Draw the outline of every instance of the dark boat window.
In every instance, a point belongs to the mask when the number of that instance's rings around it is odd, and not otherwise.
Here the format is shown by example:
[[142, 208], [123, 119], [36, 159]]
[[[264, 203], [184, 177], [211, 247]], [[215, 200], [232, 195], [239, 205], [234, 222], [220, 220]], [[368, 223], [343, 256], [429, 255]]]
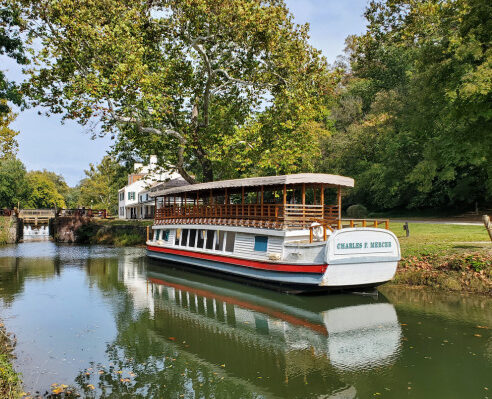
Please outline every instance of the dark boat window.
[[228, 252], [232, 252], [234, 251], [235, 235], [237, 233], [233, 232], [227, 232], [226, 241], [226, 246], [225, 251]]
[[204, 239], [205, 235], [205, 231], [203, 230], [198, 230], [197, 235], [198, 233], [197, 242], [197, 248], [203, 248], [205, 240]]
[[169, 230], [163, 230], [162, 233], [163, 237], [162, 235], [163, 240], [168, 241], [169, 239]]
[[223, 247], [224, 238], [225, 232], [223, 231], [218, 231], [217, 233], [217, 237], [215, 246], [215, 250], [217, 250], [222, 251]]
[[211, 230], [207, 230], [207, 234], [206, 249], [213, 249], [213, 241], [214, 239], [215, 231]]
[[255, 240], [254, 249], [256, 251], [265, 252], [267, 251], [268, 241], [268, 236], [255, 236]]
[[161, 229], [160, 231], [159, 229], [154, 231], [155, 235], [155, 241], [158, 241], [159, 239]]
[[187, 229], [183, 229], [182, 232], [181, 242], [181, 246], [185, 246], [187, 245], [188, 235], [189, 230]]
[[193, 229], [191, 229], [189, 235], [189, 242], [188, 246], [190, 247], [194, 247], [195, 245], [197, 231]]

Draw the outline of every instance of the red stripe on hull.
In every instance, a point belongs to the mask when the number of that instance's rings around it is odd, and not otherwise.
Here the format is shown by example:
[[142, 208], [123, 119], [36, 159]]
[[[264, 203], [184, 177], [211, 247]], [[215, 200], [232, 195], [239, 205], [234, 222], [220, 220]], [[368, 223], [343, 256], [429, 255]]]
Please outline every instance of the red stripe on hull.
[[232, 304], [244, 308], [260, 312], [286, 321], [292, 324], [303, 326], [323, 334], [324, 335], [328, 335], [328, 333], [325, 326], [307, 321], [280, 311], [279, 311], [228, 296], [218, 294], [205, 290], [195, 288], [154, 278], [147, 278], [150, 282], [175, 288], [183, 291], [188, 292], [204, 297], [218, 300], [223, 302]]
[[148, 251], [160, 252], [187, 257], [207, 260], [229, 264], [236, 266], [242, 266], [257, 269], [283, 272], [306, 273], [312, 273], [321, 274], [325, 272], [327, 265], [300, 265], [278, 264], [242, 259], [227, 256], [207, 254], [161, 247], [151, 246], [147, 246]]

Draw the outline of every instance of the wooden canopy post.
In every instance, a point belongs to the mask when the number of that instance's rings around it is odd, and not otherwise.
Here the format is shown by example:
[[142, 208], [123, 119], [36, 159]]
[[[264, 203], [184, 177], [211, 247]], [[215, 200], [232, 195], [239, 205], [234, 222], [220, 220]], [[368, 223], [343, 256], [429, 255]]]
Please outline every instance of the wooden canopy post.
[[341, 190], [341, 186], [338, 186], [337, 198], [338, 214], [338, 219], [341, 219], [341, 203], [342, 199]]
[[320, 190], [321, 188], [320, 197], [320, 203], [322, 207], [322, 218], [324, 221], [324, 187], [325, 189], [324, 184], [321, 184]]
[[264, 210], [263, 212], [264, 196], [264, 188], [265, 187], [261, 186], [261, 190], [260, 205], [260, 212], [261, 218], [263, 218]]
[[287, 191], [286, 184], [284, 184], [283, 189], [283, 203], [284, 207], [285, 207], [287, 200]]
[[306, 221], [305, 220], [305, 197], [306, 185], [304, 182], [302, 185], [302, 224], [304, 225]]

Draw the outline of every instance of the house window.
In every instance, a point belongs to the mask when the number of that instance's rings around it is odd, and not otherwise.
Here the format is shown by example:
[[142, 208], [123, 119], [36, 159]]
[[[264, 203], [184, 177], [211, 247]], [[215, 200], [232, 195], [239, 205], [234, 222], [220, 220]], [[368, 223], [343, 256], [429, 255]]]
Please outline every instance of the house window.
[[122, 201], [124, 200], [124, 192], [120, 192], [119, 195], [119, 200]]
[[205, 230], [198, 230], [197, 244], [197, 248], [202, 248], [204, 247], [205, 237]]
[[188, 235], [189, 231], [188, 229], [183, 229], [182, 232], [181, 242], [181, 246], [186, 246], [187, 244], [189, 233]]
[[189, 247], [195, 247], [196, 235], [197, 231], [193, 229], [190, 230], [189, 239]]
[[135, 198], [135, 192], [128, 192], [128, 200], [134, 200]]
[[228, 252], [232, 252], [234, 251], [235, 235], [237, 233], [233, 232], [227, 232], [226, 239], [225, 251]]
[[268, 236], [255, 236], [255, 240], [254, 249], [256, 251], [265, 252], [267, 251], [268, 241]]
[[217, 233], [217, 237], [215, 245], [215, 250], [222, 251], [223, 249], [224, 238], [225, 232], [223, 231], [218, 231]]
[[215, 231], [213, 230], [207, 230], [206, 247], [206, 249], [212, 250], [213, 248]]

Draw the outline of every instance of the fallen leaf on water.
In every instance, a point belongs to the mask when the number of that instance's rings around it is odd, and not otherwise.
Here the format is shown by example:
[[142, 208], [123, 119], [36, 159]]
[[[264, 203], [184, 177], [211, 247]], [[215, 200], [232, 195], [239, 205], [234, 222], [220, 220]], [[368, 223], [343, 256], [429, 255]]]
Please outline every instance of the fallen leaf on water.
[[116, 371], [116, 373], [121, 374], [124, 372], [122, 371]]
[[222, 364], [221, 367], [225, 367], [225, 364]]
[[97, 373], [102, 374], [105, 372], [101, 370]]
[[475, 327], [482, 329], [488, 329], [488, 326], [484, 326], [478, 325]]
[[123, 382], [130, 382], [130, 379], [128, 378], [121, 378], [120, 381]]
[[408, 324], [406, 323], [400, 323], [402, 326], [406, 326]]
[[174, 337], [170, 337], [167, 339], [174, 341], [177, 339]]
[[96, 390], [95, 389], [94, 385], [90, 384], [88, 384], [87, 387], [92, 390]]
[[474, 334], [475, 337], [482, 337], [482, 335], [480, 334]]

